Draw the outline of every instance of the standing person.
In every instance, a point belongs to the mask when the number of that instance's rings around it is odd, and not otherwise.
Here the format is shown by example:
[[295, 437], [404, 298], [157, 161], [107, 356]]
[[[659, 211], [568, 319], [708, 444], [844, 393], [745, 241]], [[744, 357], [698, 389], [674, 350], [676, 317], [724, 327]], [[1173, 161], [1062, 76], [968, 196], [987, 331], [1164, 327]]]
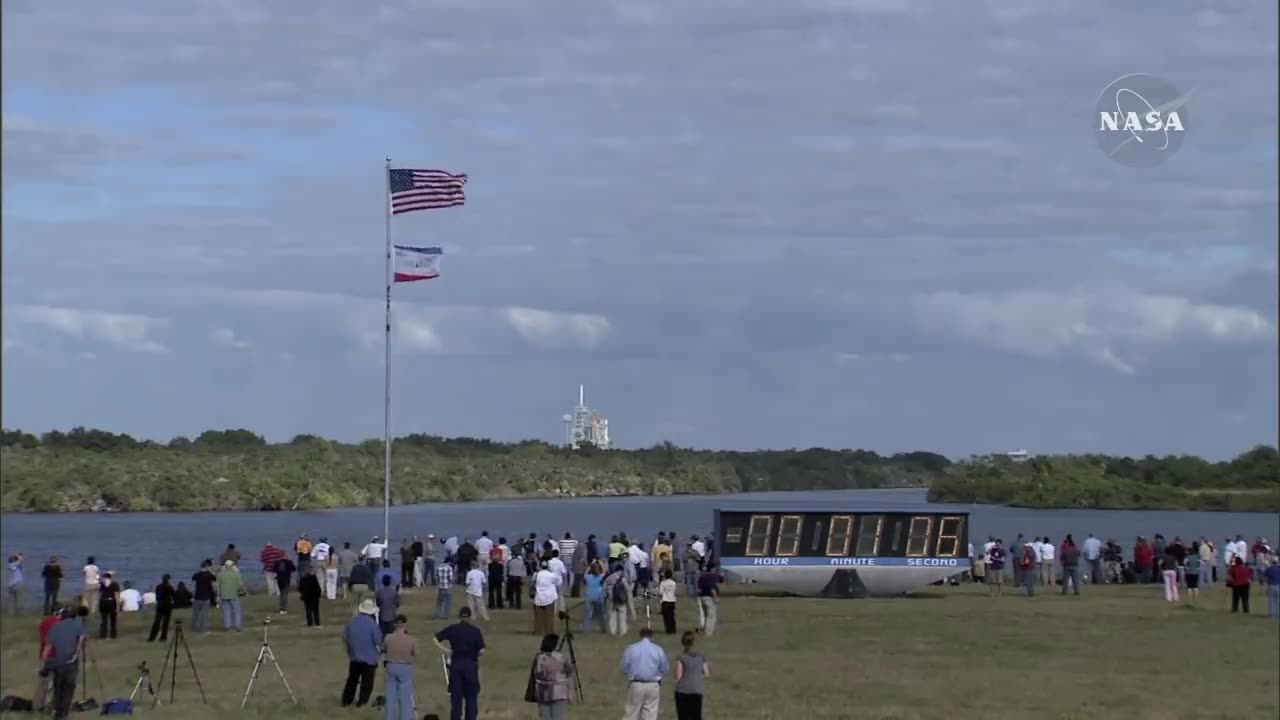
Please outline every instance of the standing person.
[[1200, 554], [1201, 546], [1198, 541], [1192, 543], [1190, 550], [1186, 558], [1184, 568], [1184, 574], [1187, 591], [1187, 602], [1192, 605], [1198, 597], [1200, 582], [1203, 572], [1203, 562]]
[[713, 636], [717, 623], [717, 612], [719, 601], [719, 578], [716, 563], [708, 562], [704, 571], [698, 579], [699, 600], [704, 619], [703, 632], [708, 637]]
[[1206, 589], [1211, 586], [1214, 579], [1213, 575], [1216, 565], [1216, 559], [1212, 543], [1206, 538], [1202, 536], [1199, 542], [1199, 548], [1198, 553], [1201, 561], [1200, 564], [1201, 570], [1200, 585]]
[[170, 582], [170, 574], [163, 574], [161, 582], [154, 588], [155, 600], [154, 618], [148, 638], [148, 642], [153, 642], [158, 638], [163, 642], [167, 640], [170, 621], [175, 602], [175, 591]]
[[1061, 594], [1066, 594], [1069, 583], [1075, 596], [1080, 594], [1080, 572], [1079, 568], [1080, 552], [1069, 533], [1065, 539], [1060, 550], [1060, 554], [1062, 566], [1062, 589]]
[[684, 550], [684, 555], [683, 566], [685, 590], [688, 597], [696, 597], [697, 591], [696, 582], [701, 570], [701, 557], [695, 552], [691, 542]]
[[526, 574], [525, 560], [517, 550], [506, 563], [506, 572], [505, 587], [507, 607], [518, 610], [522, 608], [522, 587]]
[[1227, 582], [1231, 589], [1232, 595], [1232, 614], [1242, 610], [1244, 614], [1249, 614], [1249, 601], [1250, 587], [1252, 580], [1252, 572], [1245, 562], [1245, 558], [1237, 554], [1232, 565], [1227, 572]]
[[82, 586], [80, 598], [81, 605], [92, 610], [96, 605], [95, 601], [100, 581], [100, 570], [96, 563], [95, 556], [89, 556], [86, 563], [82, 569]]
[[562, 576], [548, 569], [548, 562], [543, 562], [541, 567], [532, 580], [534, 592], [533, 604], [534, 624], [534, 634], [541, 637], [554, 632], [555, 628], [555, 610], [560, 598], [560, 587], [562, 583]]
[[369, 567], [371, 574], [377, 573], [382, 564], [383, 557], [387, 547], [385, 543], [380, 540], [379, 536], [373, 536], [370, 542], [365, 545], [360, 554], [362, 559]]
[[[313, 546], [308, 537], [305, 533], [300, 535], [295, 544], [295, 550], [297, 558], [296, 567], [297, 571], [301, 574], [307, 574], [310, 568], [311, 556]], [[282, 595], [287, 594], [287, 588], [282, 588]]]
[[307, 627], [321, 627], [320, 614], [320, 600], [323, 594], [319, 579], [315, 573], [308, 573], [301, 576], [298, 585], [298, 590], [304, 609]]
[[1022, 556], [1019, 561], [1022, 567], [1023, 588], [1027, 597], [1034, 597], [1036, 584], [1040, 573], [1039, 566], [1039, 556], [1043, 550], [1036, 547], [1041, 544], [1037, 538], [1036, 542], [1024, 544]]
[[425, 547], [423, 542], [415, 535], [411, 544], [410, 549], [412, 557], [413, 571], [412, 575], [413, 579], [412, 585], [415, 587], [423, 587], [426, 583], [426, 575], [424, 569], [423, 557], [425, 553]]
[[470, 622], [473, 613], [465, 606], [458, 613], [459, 622], [441, 629], [434, 637], [434, 643], [446, 659], [448, 666], [448, 686], [451, 708], [451, 720], [476, 720], [478, 713], [478, 697], [480, 690], [478, 663], [485, 650], [485, 643], [482, 632]]
[[661, 605], [661, 612], [663, 619], [665, 632], [670, 635], [677, 633], [676, 618], [676, 585], [670, 569], [663, 569], [662, 578], [659, 584], [659, 589]]
[[44, 596], [43, 611], [46, 616], [52, 616], [54, 606], [59, 604], [58, 601], [61, 583], [63, 579], [63, 569], [56, 556], [50, 556], [49, 560], [42, 569], [41, 573], [43, 580]]
[[1153, 571], [1153, 567], [1156, 559], [1152, 545], [1149, 544], [1144, 536], [1138, 536], [1134, 548], [1134, 561], [1135, 571], [1138, 578], [1137, 582], [1147, 582], [1150, 575]]
[[504, 587], [504, 563], [501, 557], [501, 553], [496, 547], [488, 561], [487, 593], [488, 597], [487, 605], [488, 609], [503, 609], [504, 605], [503, 591]]
[[1000, 539], [996, 539], [986, 552], [986, 578], [990, 595], [1002, 595], [1002, 590], [1003, 571], [1006, 558], [1006, 552]]
[[1101, 584], [1105, 581], [1102, 564], [1102, 556], [1103, 546], [1100, 540], [1090, 533], [1082, 546], [1083, 557], [1087, 564], [1088, 581], [1092, 584]]
[[1161, 560], [1161, 571], [1164, 587], [1165, 598], [1167, 602], [1174, 603], [1180, 600], [1178, 588], [1178, 565], [1176, 556], [1171, 547], [1167, 547], [1164, 555]]
[[591, 561], [588, 558], [588, 548], [586, 543], [580, 543], [575, 547], [574, 551], [570, 557], [570, 568], [573, 579], [573, 584], [571, 592], [573, 598], [579, 597], [586, 574]]
[[536, 703], [539, 720], [568, 720], [568, 705], [574, 700], [574, 687], [571, 682], [577, 670], [570, 660], [557, 650], [559, 639], [558, 634], [552, 633], [543, 637], [539, 652], [535, 657], [531, 667], [531, 680], [532, 697], [528, 699]]
[[624, 652], [621, 664], [621, 671], [628, 681], [628, 686], [624, 708], [623, 720], [657, 720], [659, 714], [661, 681], [669, 669], [668, 660], [665, 653], [659, 646], [652, 642], [653, 632], [651, 628], [645, 627], [640, 630], [640, 640], [627, 647]]
[[436, 607], [434, 617], [438, 619], [446, 619], [450, 616], [452, 591], [455, 573], [451, 555], [446, 557], [443, 562], [439, 563], [435, 571], [437, 591]]
[[229, 560], [224, 562], [222, 570], [217, 574], [217, 597], [221, 604], [224, 626], [224, 630], [239, 632], [243, 631], [243, 618], [241, 610], [241, 598], [246, 592], [242, 578], [234, 563]]
[[1013, 544], [1009, 548], [1009, 558], [1013, 576], [1013, 583], [1015, 587], [1023, 587], [1023, 567], [1021, 561], [1023, 557], [1026, 544], [1022, 533], [1018, 533]]
[[264, 545], [260, 555], [263, 571], [263, 581], [269, 596], [279, 595], [279, 589], [276, 579], [276, 573], [275, 569], [278, 562], [286, 557], [285, 551], [269, 542]]
[[402, 538], [399, 553], [401, 581], [401, 586], [405, 588], [412, 588], [414, 585], [414, 558], [412, 546], [408, 538]]
[[1264, 571], [1263, 576], [1268, 606], [1268, 616], [1274, 620], [1280, 621], [1280, 554], [1273, 553], [1270, 564]]
[[603, 582], [602, 589], [608, 604], [608, 633], [619, 637], [627, 634], [627, 614], [630, 601], [630, 585], [626, 577], [622, 560], [614, 564], [614, 569]]
[[[558, 549], [552, 549], [550, 558], [547, 562], [547, 569], [556, 574], [560, 580], [557, 588], [567, 589], [570, 583], [570, 574], [567, 567], [562, 560]], [[562, 589], [558, 595], [556, 609], [563, 612], [565, 608], [564, 597], [564, 592]], [[551, 631], [555, 631], [553, 627]]]
[[99, 639], [117, 639], [117, 619], [120, 606], [120, 599], [121, 587], [114, 579], [114, 572], [106, 572], [99, 584], [98, 610], [100, 616]]
[[401, 614], [396, 616], [393, 630], [383, 641], [385, 657], [386, 685], [385, 694], [385, 720], [415, 720], [414, 675], [417, 646], [416, 639], [407, 633], [407, 617]]
[[[349, 662], [348, 673], [341, 696], [341, 706], [348, 707], [355, 703], [355, 707], [364, 707], [371, 697], [383, 638], [382, 633], [374, 617], [379, 611], [372, 600], [366, 599], [359, 604], [357, 614], [344, 628], [343, 639]], [[356, 694], [357, 686], [359, 690], [358, 699]]]
[[471, 608], [473, 615], [477, 615], [486, 621], [490, 620], [486, 607], [486, 588], [488, 581], [485, 571], [480, 569], [479, 560], [473, 562], [464, 579], [467, 606]]
[[337, 565], [338, 573], [338, 581], [342, 596], [345, 600], [350, 590], [352, 572], [356, 565], [360, 564], [358, 555], [351, 547], [350, 542], [344, 542], [342, 550], [338, 552], [338, 561]]
[[47, 644], [48, 648], [44, 661], [44, 667], [52, 676], [51, 680], [53, 696], [53, 717], [57, 720], [67, 720], [71, 711], [75, 693], [78, 671], [87, 635], [84, 624], [84, 619], [88, 614], [88, 607], [82, 605], [77, 611], [74, 617], [68, 617], [52, 625], [48, 633]]
[[1108, 539], [1105, 544], [1103, 553], [1104, 561], [1104, 582], [1109, 583], [1120, 584], [1122, 580], [1121, 568], [1122, 564], [1122, 551], [1118, 544], [1112, 539]]
[[494, 542], [490, 537], [488, 531], [482, 531], [481, 536], [474, 544], [478, 557], [486, 559], [494, 546]]
[[287, 614], [288, 598], [291, 582], [292, 574], [297, 568], [291, 560], [287, 557], [282, 556], [276, 563], [274, 568], [275, 572], [275, 579], [278, 590], [279, 600], [279, 614], [283, 615]]
[[429, 532], [424, 543], [423, 570], [426, 581], [433, 585], [435, 584], [435, 572], [437, 547], [434, 542], [436, 536]]
[[357, 562], [352, 568], [346, 586], [347, 594], [354, 594], [356, 604], [365, 599], [366, 594], [374, 592], [375, 588], [372, 574], [367, 564]]
[[339, 578], [338, 557], [338, 553], [331, 548], [322, 564], [324, 576], [324, 594], [327, 600], [333, 600], [337, 599]]
[[8, 580], [7, 585], [11, 614], [17, 616], [21, 603], [22, 585], [24, 581], [23, 566], [24, 556], [20, 553], [8, 557]]
[[593, 621], [598, 625], [602, 633], [608, 633], [605, 604], [605, 594], [603, 584], [603, 569], [601, 563], [597, 560], [592, 562], [584, 578], [585, 596], [585, 603], [583, 625], [583, 633], [589, 633]]
[[1048, 536], [1041, 539], [1040, 550], [1040, 560], [1041, 580], [1043, 585], [1047, 588], [1051, 588], [1053, 584], [1057, 581], [1056, 566], [1056, 547]]
[[379, 612], [378, 618], [381, 630], [384, 635], [389, 634], [394, 630], [394, 622], [399, 610], [400, 598], [397, 587], [392, 584], [390, 575], [383, 575], [381, 586], [375, 591], [375, 599]]
[[675, 664], [675, 706], [678, 720], [702, 720], [703, 699], [705, 692], [705, 680], [710, 677], [710, 667], [705, 657], [694, 649], [696, 634], [686, 630], [681, 639], [683, 650]]
[[315, 572], [320, 572], [327, 566], [327, 562], [334, 552], [334, 550], [327, 540], [327, 537], [323, 536], [319, 540], [312, 548], [310, 556], [310, 564]]
[[211, 560], [205, 560], [198, 571], [192, 577], [194, 591], [192, 595], [192, 632], [205, 633], [210, 632], [210, 608], [215, 596], [215, 590], [216, 578], [211, 570]]
[[239, 563], [242, 557], [240, 552], [236, 548], [235, 544], [228, 544], [227, 548], [224, 551], [219, 558], [219, 563], [225, 563], [228, 559], [238, 566]]
[[64, 609], [60, 605], [55, 607], [55, 612], [44, 617], [38, 625], [38, 633], [39, 639], [37, 657], [37, 668], [38, 672], [35, 692], [32, 699], [34, 712], [43, 714], [49, 707], [49, 696], [52, 688], [51, 673], [45, 672], [45, 660], [48, 654], [48, 634], [53, 625], [65, 618], [74, 618], [74, 614]]

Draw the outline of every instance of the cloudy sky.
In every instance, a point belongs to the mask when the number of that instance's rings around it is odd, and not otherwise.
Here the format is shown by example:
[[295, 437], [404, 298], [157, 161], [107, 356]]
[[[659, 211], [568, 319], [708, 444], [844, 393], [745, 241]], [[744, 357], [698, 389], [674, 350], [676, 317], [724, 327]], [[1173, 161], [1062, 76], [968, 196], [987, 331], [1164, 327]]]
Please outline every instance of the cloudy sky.
[[[953, 456], [1007, 449], [1230, 455], [1277, 436], [1277, 4], [1252, 0], [1162, 3], [858, 0], [626, 0], [347, 2], [60, 3], [6, 0], [3, 4], [3, 425], [38, 430], [84, 424], [156, 438], [246, 426], [279, 441], [304, 432], [354, 440], [383, 434], [384, 161], [469, 173], [466, 207], [396, 216], [394, 241], [445, 247], [443, 277], [395, 287], [394, 432], [556, 440], [581, 383], [623, 447], [661, 442], [727, 448], [824, 446], [935, 450]], [[1097, 149], [1095, 99], [1116, 76], [1150, 72], [1192, 93], [1181, 150], [1159, 168], [1125, 168]]]

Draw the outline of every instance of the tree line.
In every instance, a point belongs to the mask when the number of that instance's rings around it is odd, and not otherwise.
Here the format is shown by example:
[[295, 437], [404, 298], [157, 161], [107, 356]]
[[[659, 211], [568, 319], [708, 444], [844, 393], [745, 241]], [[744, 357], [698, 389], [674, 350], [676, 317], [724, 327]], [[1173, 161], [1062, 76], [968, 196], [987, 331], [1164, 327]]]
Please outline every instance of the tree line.
[[[929, 499], [949, 502], [1014, 504], [1035, 507], [1087, 507], [1280, 510], [1280, 460], [1274, 447], [1260, 446], [1222, 463], [1191, 456], [1129, 458], [1098, 455], [1048, 456], [1017, 463], [1001, 456], [977, 456], [958, 461], [926, 451], [882, 455], [866, 449], [809, 449], [729, 451], [682, 448], [666, 442], [645, 449], [603, 450], [589, 446], [574, 450], [535, 440], [505, 443], [487, 439], [413, 434], [393, 440], [393, 499], [399, 504], [503, 498], [737, 493], [756, 491], [874, 488], [929, 488]], [[382, 504], [384, 442], [372, 439], [350, 445], [307, 434], [276, 444], [247, 429], [208, 430], [195, 437], [178, 437], [163, 443], [97, 429], [80, 427], [36, 435], [16, 429], [0, 429], [0, 509], [13, 512], [102, 511], [293, 510]]]

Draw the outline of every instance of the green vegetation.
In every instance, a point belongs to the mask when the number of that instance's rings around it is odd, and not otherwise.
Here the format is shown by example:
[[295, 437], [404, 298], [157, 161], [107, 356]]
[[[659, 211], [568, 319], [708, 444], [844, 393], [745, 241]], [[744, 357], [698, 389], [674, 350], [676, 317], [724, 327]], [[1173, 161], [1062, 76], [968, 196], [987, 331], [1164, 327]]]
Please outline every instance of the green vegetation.
[[1038, 457], [1018, 464], [1003, 458], [986, 458], [953, 464], [945, 475], [930, 483], [929, 499], [936, 502], [997, 503], [1036, 508], [1092, 508], [1280, 512], [1280, 457], [1274, 447], [1259, 446], [1228, 462], [1212, 463], [1192, 456], [1134, 459], [1094, 455], [1063, 457]]
[[[1264, 618], [1265, 602], [1254, 588], [1254, 615], [1231, 615], [1220, 586], [1206, 592], [1196, 608], [1164, 603], [1159, 585], [1087, 588], [1080, 597], [1046, 593], [1030, 599], [1011, 593], [991, 599], [982, 587], [935, 588], [918, 597], [848, 601], [737, 595], [750, 586], [730, 585], [720, 609], [718, 633], [698, 641], [712, 668], [706, 696], [706, 717], [752, 720], [818, 720], [980, 718], [993, 720], [1033, 718], [1122, 718], [1126, 720], [1274, 719], [1280, 710], [1280, 623]], [[161, 686], [163, 704], [154, 712], [148, 697], [139, 712], [158, 719], [219, 720], [227, 717], [316, 719], [348, 716], [337, 705], [348, 662], [338, 635], [352, 611], [352, 601], [322, 601], [322, 629], [306, 628], [299, 609], [279, 617], [270, 598], [250, 596], [245, 609], [246, 632], [186, 636], [211, 705], [203, 705], [182, 650], [174, 705], [169, 705], [169, 680]], [[494, 611], [492, 623], [480, 623], [489, 647], [482, 661], [481, 717], [493, 720], [533, 718], [533, 707], [522, 701], [530, 662], [537, 647], [527, 610]], [[98, 699], [128, 695], [138, 677], [136, 666], [145, 659], [158, 685], [166, 647], [145, 642], [151, 613], [122, 614], [119, 640], [91, 640], [88, 693]], [[585, 701], [570, 708], [572, 719], [620, 717], [625, 684], [618, 668], [624, 646], [635, 639], [635, 625], [626, 639], [574, 631]], [[416, 672], [417, 718], [430, 711], [449, 717], [440, 663], [427, 638], [444, 624], [430, 619], [435, 591], [406, 591], [403, 608], [420, 649]], [[35, 680], [36, 616], [0, 618], [0, 693], [30, 697]], [[301, 705], [294, 709], [272, 666], [264, 667], [245, 712], [238, 710], [260, 645], [260, 622], [271, 617], [271, 645]], [[677, 602], [678, 625], [685, 630], [696, 623], [696, 608], [682, 595]], [[663, 685], [660, 718], [675, 718], [670, 681]], [[657, 641], [672, 655], [679, 645], [658, 623]], [[375, 695], [383, 693], [384, 669], [378, 668]], [[362, 710], [350, 717], [381, 717], [381, 711]], [[175, 619], [189, 620], [190, 611], [176, 611]], [[220, 629], [220, 613], [215, 610], [213, 626]], [[455, 587], [454, 608], [462, 600]]]
[[[736, 493], [748, 491], [928, 487], [933, 501], [1008, 503], [1033, 507], [1151, 508], [1280, 511], [1280, 460], [1274, 447], [1258, 447], [1229, 462], [1211, 463], [1193, 456], [1136, 459], [1101, 456], [1048, 457], [1017, 464], [1002, 458], [975, 458], [955, 463], [936, 453], [917, 452], [883, 456], [871, 451], [818, 449], [741, 452], [686, 449], [665, 443], [643, 450], [564, 449], [538, 441], [502, 443], [481, 439], [412, 435], [395, 440], [393, 450], [393, 499], [398, 504], [503, 498]], [[286, 510], [381, 505], [383, 492], [383, 442], [374, 440], [349, 445], [303, 434], [286, 443], [271, 444], [248, 430], [207, 431], [193, 440], [179, 436], [165, 445], [91, 428], [34, 435], [17, 430], [0, 430], [0, 509], [13, 512], [113, 511]]]

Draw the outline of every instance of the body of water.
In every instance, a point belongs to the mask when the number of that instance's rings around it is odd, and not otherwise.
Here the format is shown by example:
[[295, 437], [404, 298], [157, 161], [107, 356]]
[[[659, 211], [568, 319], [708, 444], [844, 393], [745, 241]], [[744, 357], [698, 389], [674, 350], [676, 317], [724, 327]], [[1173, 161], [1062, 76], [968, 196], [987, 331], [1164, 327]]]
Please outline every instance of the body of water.
[[[217, 558], [229, 543], [235, 543], [246, 558], [242, 563], [248, 577], [257, 580], [259, 550], [268, 541], [290, 550], [300, 533], [307, 533], [313, 541], [324, 535], [338, 547], [348, 540], [357, 551], [374, 535], [382, 535], [383, 515], [381, 507], [306, 512], [67, 514], [0, 514], [0, 549], [6, 557], [18, 552], [25, 554], [26, 604], [38, 605], [41, 596], [40, 569], [51, 554], [59, 557], [67, 574], [62, 597], [79, 587], [79, 570], [88, 555], [95, 555], [99, 566], [140, 587], [153, 586], [165, 572], [179, 579], [189, 578], [204, 558]], [[477, 537], [482, 530], [514, 540], [535, 531], [541, 539], [548, 531], [558, 538], [571, 530], [580, 541], [593, 533], [603, 542], [620, 530], [647, 543], [662, 529], [682, 536], [711, 534], [714, 509], [725, 506], [787, 509], [787, 505], [828, 506], [833, 510], [870, 511], [879, 506], [927, 505], [924, 490], [852, 490], [848, 491], [751, 493], [737, 495], [515, 500], [416, 505], [391, 508], [392, 545], [414, 535]], [[957, 506], [971, 512], [970, 540], [978, 544], [991, 534], [1011, 542], [1018, 533], [1052, 538], [1056, 542], [1071, 532], [1080, 543], [1091, 533], [1100, 538], [1115, 538], [1129, 555], [1136, 535], [1180, 536], [1188, 542], [1205, 535], [1219, 545], [1226, 536], [1280, 538], [1280, 515], [1269, 513], [1234, 513], [1094, 510], [1034, 510], [985, 505]]]

